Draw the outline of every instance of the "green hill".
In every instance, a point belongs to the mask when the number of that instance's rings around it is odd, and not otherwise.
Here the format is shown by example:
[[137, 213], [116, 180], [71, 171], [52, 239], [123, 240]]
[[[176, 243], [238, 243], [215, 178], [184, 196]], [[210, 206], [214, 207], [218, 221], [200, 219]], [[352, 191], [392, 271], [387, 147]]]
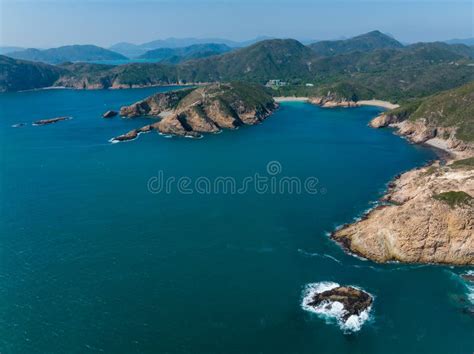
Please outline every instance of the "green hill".
[[312, 77], [312, 71], [311, 62], [315, 59], [314, 55], [310, 49], [299, 42], [291, 39], [275, 39], [262, 41], [248, 47], [233, 51], [217, 57], [213, 57], [184, 63], [178, 67], [179, 77], [189, 81], [197, 82], [220, 81], [230, 81], [234, 80], [264, 83], [270, 79], [278, 79], [288, 81], [302, 79], [308, 79]]
[[384, 48], [402, 48], [403, 46], [401, 43], [389, 36], [384, 34], [379, 31], [374, 31], [345, 40], [327, 41], [322, 41], [314, 43], [308, 46], [318, 55], [321, 56], [331, 56], [358, 51], [366, 52]]
[[158, 62], [175, 64], [189, 60], [203, 58], [221, 54], [231, 51], [232, 48], [224, 44], [207, 43], [209, 44], [197, 44], [181, 48], [161, 48], [149, 51], [139, 57], [142, 59], [155, 59], [160, 61]]
[[0, 92], [9, 91], [16, 91], [40, 88], [51, 86], [56, 82], [61, 75], [64, 75], [68, 72], [64, 69], [41, 63], [36, 63], [13, 59], [5, 56], [0, 55]]
[[379, 49], [368, 53], [358, 52], [320, 58], [312, 63], [316, 74], [313, 79], [314, 89], [299, 85], [280, 88], [276, 94], [281, 95], [291, 94], [296, 95], [321, 95], [330, 91], [346, 98], [357, 97], [361, 99], [378, 98], [396, 102], [415, 97], [422, 97], [462, 85], [474, 79], [473, 61], [457, 47], [441, 43], [422, 43], [399, 49]]
[[422, 101], [418, 108], [410, 115], [409, 119], [413, 121], [424, 119], [429, 126], [440, 127], [449, 127], [456, 128], [456, 138], [469, 142], [474, 142], [474, 82], [470, 82], [464, 86], [429, 97]]
[[85, 61], [112, 60], [122, 60], [127, 59], [125, 56], [109, 50], [93, 45], [71, 45], [42, 50], [32, 48], [10, 53], [7, 56], [18, 59], [43, 62], [52, 64], [56, 64], [64, 62]]
[[[136, 87], [180, 83], [193, 83], [243, 81], [264, 84], [269, 80], [277, 79], [287, 84], [274, 92], [279, 95], [291, 94], [320, 95], [329, 91], [342, 97], [362, 99], [376, 98], [399, 102], [413, 98], [427, 96], [462, 85], [474, 79], [473, 61], [470, 56], [470, 47], [459, 45], [450, 45], [443, 43], [420, 43], [400, 48], [387, 48], [377, 49], [367, 52], [359, 51], [323, 57], [319, 56], [308, 47], [295, 40], [289, 39], [263, 40], [250, 46], [219, 55], [186, 61], [178, 64], [160, 63], [137, 63], [118, 66], [99, 65], [87, 63], [67, 63], [59, 66], [65, 70], [55, 84], [61, 86], [80, 88]], [[14, 83], [4, 84], [3, 90], [15, 87]], [[9, 80], [15, 81], [15, 76], [10, 76]], [[314, 87], [307, 87], [308, 82]], [[20, 82], [24, 78], [17, 78]]]

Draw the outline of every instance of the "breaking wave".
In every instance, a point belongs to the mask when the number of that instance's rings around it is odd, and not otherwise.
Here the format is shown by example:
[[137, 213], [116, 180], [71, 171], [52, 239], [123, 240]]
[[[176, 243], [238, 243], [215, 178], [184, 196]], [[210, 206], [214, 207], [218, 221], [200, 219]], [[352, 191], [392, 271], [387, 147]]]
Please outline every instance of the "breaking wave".
[[350, 333], [359, 331], [365, 322], [369, 319], [371, 308], [370, 306], [358, 315], [352, 315], [345, 320], [343, 318], [346, 312], [342, 303], [337, 301], [325, 301], [317, 306], [310, 306], [309, 304], [312, 300], [315, 294], [318, 294], [335, 288], [341, 286], [337, 283], [333, 282], [320, 282], [316, 283], [307, 284], [303, 292], [303, 297], [301, 306], [303, 310], [317, 314], [321, 318], [325, 320], [327, 324], [336, 323], [344, 333]]

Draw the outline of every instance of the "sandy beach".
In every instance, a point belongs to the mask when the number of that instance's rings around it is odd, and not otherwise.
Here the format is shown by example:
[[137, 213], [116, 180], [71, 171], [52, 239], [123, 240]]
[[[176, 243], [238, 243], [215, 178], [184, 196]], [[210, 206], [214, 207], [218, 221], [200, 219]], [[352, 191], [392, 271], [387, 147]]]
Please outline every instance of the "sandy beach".
[[307, 97], [274, 97], [274, 100], [277, 102], [305, 102], [309, 101], [309, 98]]
[[395, 109], [401, 106], [397, 105], [399, 104], [394, 104], [386, 101], [378, 100], [372, 99], [374, 100], [362, 100], [357, 102], [358, 105], [369, 106], [373, 106], [382, 107], [388, 109]]
[[[386, 101], [378, 100], [372, 99], [374, 100], [366, 100], [356, 101], [357, 105], [364, 106], [375, 106], [384, 108], [389, 109], [394, 109], [399, 107], [399, 105], [398, 104], [394, 104]], [[307, 102], [311, 99], [308, 97], [297, 97], [294, 96], [290, 97], [276, 97], [273, 99], [277, 102]]]

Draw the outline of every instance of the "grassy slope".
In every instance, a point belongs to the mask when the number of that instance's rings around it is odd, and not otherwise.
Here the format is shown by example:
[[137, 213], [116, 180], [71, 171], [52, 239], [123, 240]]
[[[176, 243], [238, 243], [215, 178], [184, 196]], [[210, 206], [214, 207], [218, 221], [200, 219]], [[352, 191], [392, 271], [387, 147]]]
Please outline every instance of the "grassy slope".
[[425, 119], [429, 125], [444, 127], [457, 127], [456, 136], [458, 139], [469, 142], [474, 142], [474, 81], [461, 87], [432, 96], [424, 100], [414, 112], [410, 114], [410, 120]]
[[60, 76], [68, 73], [65, 69], [41, 63], [35, 63], [26, 61], [18, 60], [3, 56], [0, 56], [0, 92], [5, 91], [16, 91], [40, 88], [45, 87], [52, 86]]

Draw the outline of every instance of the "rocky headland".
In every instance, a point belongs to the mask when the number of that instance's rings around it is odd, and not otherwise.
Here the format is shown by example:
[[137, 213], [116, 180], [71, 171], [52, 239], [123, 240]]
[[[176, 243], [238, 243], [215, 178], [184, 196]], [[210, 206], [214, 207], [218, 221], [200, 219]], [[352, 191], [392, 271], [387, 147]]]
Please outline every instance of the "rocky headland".
[[474, 265], [474, 135], [472, 129], [474, 125], [474, 82], [454, 90], [448, 91], [419, 102], [415, 101], [399, 108], [383, 113], [368, 124], [374, 128], [392, 127], [396, 129], [396, 133], [416, 144], [424, 143], [435, 147], [442, 152], [444, 163], [437, 161], [427, 166], [404, 173], [390, 183], [388, 192], [382, 199], [382, 204], [365, 215], [360, 221], [344, 226], [332, 234], [332, 238], [341, 244], [351, 252], [378, 262], [397, 261], [411, 263], [434, 263], [458, 265]]
[[356, 101], [345, 99], [347, 98], [342, 98], [335, 95], [328, 94], [327, 96], [319, 97], [310, 97], [308, 102], [312, 104], [317, 105], [323, 108], [338, 108], [336, 107], [347, 108], [357, 107], [360, 105]]
[[266, 89], [258, 85], [239, 83], [231, 83], [227, 84], [214, 84], [192, 89], [186, 89], [156, 94], [129, 106], [122, 107], [119, 114], [125, 118], [132, 118], [140, 116], [147, 116], [160, 119], [149, 127], [160, 133], [167, 135], [191, 137], [198, 137], [204, 133], [215, 133], [225, 129], [235, 129], [243, 125], [251, 125], [258, 124], [271, 114], [278, 106]]
[[444, 166], [437, 162], [425, 167], [404, 173], [391, 183], [388, 192], [383, 198], [383, 204], [372, 210], [359, 221], [344, 226], [332, 234], [332, 238], [341, 244], [351, 252], [377, 262], [397, 261], [411, 263], [434, 263], [460, 265], [474, 265], [474, 259], [474, 172], [471, 159], [457, 161]]
[[107, 111], [101, 116], [104, 118], [112, 118], [118, 115], [118, 112], [111, 110]]

